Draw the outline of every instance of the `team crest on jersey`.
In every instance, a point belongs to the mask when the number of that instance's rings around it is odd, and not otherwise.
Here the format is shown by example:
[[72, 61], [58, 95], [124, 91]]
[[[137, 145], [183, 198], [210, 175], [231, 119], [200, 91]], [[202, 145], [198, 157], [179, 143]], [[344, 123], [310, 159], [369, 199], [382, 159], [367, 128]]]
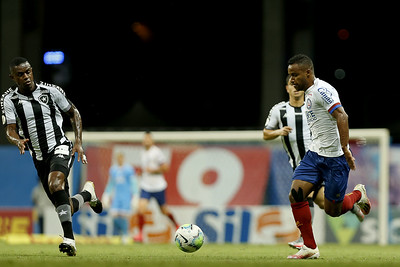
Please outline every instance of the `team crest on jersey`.
[[307, 109], [311, 109], [312, 105], [312, 103], [311, 99], [308, 98], [307, 101], [306, 105]]
[[43, 104], [48, 104], [49, 99], [48, 95], [44, 94], [41, 94], [39, 97], [40, 102], [45, 103]]

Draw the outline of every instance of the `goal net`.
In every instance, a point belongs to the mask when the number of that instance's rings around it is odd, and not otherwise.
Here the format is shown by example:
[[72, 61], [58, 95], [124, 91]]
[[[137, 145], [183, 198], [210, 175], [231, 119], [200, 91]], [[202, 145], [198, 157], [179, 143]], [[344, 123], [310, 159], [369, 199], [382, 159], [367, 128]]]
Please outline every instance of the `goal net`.
[[[171, 169], [165, 174], [168, 185], [166, 192], [167, 202], [179, 223], [194, 223], [200, 226], [206, 235], [208, 242], [242, 242], [271, 244], [291, 241], [298, 236], [298, 231], [294, 223], [288, 199], [292, 174], [292, 170], [279, 138], [271, 141], [263, 141], [261, 131], [223, 131], [153, 132], [153, 138], [166, 157]], [[352, 242], [389, 244], [389, 132], [385, 129], [350, 129], [351, 148], [356, 160], [357, 170], [351, 172], [348, 185], [349, 193], [357, 183], [365, 183], [373, 208], [362, 224], [350, 213], [338, 218], [331, 218], [316, 207], [313, 225], [318, 243], [330, 242], [347, 243]], [[101, 197], [107, 183], [110, 166], [115, 163], [115, 154], [124, 153], [126, 162], [139, 169], [141, 165], [141, 157], [143, 132], [83, 132], [83, 139], [89, 163], [87, 165], [75, 164], [70, 177], [73, 191], [77, 191], [88, 177], [95, 182], [97, 195]], [[170, 242], [175, 230], [166, 217], [161, 215], [157, 206], [153, 202], [146, 217], [145, 242]], [[75, 218], [76, 232], [91, 235], [112, 234], [112, 220], [106, 211], [99, 216], [84, 210]], [[133, 235], [136, 231], [135, 207], [134, 207], [130, 226]], [[74, 140], [73, 133], [68, 133], [71, 140]]]

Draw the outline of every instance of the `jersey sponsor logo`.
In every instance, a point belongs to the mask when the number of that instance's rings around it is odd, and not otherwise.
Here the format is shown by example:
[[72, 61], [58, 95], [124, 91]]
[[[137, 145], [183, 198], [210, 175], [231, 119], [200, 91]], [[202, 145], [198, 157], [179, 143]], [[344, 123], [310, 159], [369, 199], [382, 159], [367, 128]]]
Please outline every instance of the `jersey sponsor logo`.
[[318, 88], [317, 90], [320, 94], [322, 98], [325, 102], [329, 104], [333, 103], [332, 94], [327, 88]]
[[318, 119], [317, 118], [315, 114], [314, 114], [312, 110], [308, 110], [307, 112], [306, 110], [306, 116], [308, 124], [309, 124], [314, 121]]
[[46, 88], [46, 89], [50, 90], [50, 88], [54, 88], [58, 90], [60, 92], [65, 96], [65, 94], [64, 90], [60, 87], [56, 85], [48, 83], [41, 81], [40, 80], [39, 84], [42, 88]]
[[10, 87], [12, 88], [7, 89], [7, 91], [3, 93], [3, 94], [0, 99], [0, 105], [2, 112], [2, 114], [5, 114], [5, 107], [4, 100], [5, 102], [5, 97], [14, 91], [14, 88]]

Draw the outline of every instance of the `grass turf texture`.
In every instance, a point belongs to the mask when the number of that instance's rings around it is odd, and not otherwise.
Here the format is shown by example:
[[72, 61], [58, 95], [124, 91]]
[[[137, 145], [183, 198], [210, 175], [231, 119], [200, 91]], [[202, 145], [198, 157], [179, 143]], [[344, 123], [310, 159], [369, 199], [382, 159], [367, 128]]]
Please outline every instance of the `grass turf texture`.
[[16, 266], [43, 267], [51, 266], [64, 267], [100, 267], [105, 266], [109, 267], [116, 266], [120, 267], [135, 266], [158, 266], [162, 267], [177, 266], [200, 266], [204, 267], [213, 266], [223, 267], [228, 266], [348, 266], [400, 266], [400, 246], [354, 245], [320, 245], [321, 258], [314, 260], [287, 260], [287, 256], [297, 251], [285, 245], [259, 245], [227, 244], [223, 245], [213, 244], [206, 244], [198, 251], [194, 253], [185, 253], [181, 251], [173, 244], [144, 244], [120, 245], [93, 245], [87, 244], [78, 246], [78, 252], [76, 257], [68, 257], [58, 251], [58, 245], [53, 244], [11, 245], [0, 242], [0, 267]]

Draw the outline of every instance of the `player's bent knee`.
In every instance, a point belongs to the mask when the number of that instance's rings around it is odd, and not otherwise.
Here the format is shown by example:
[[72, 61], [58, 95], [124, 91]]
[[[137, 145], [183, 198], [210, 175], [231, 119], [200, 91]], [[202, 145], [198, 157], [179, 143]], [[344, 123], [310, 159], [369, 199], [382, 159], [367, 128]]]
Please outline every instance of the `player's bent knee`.
[[304, 201], [304, 197], [303, 190], [300, 186], [296, 191], [293, 187], [289, 195], [289, 199], [291, 203], [295, 203]]
[[54, 172], [50, 174], [49, 179], [49, 189], [51, 193], [58, 192], [56, 191], [64, 190], [64, 184], [65, 186], [64, 177], [65, 177], [63, 173], [59, 172]]

